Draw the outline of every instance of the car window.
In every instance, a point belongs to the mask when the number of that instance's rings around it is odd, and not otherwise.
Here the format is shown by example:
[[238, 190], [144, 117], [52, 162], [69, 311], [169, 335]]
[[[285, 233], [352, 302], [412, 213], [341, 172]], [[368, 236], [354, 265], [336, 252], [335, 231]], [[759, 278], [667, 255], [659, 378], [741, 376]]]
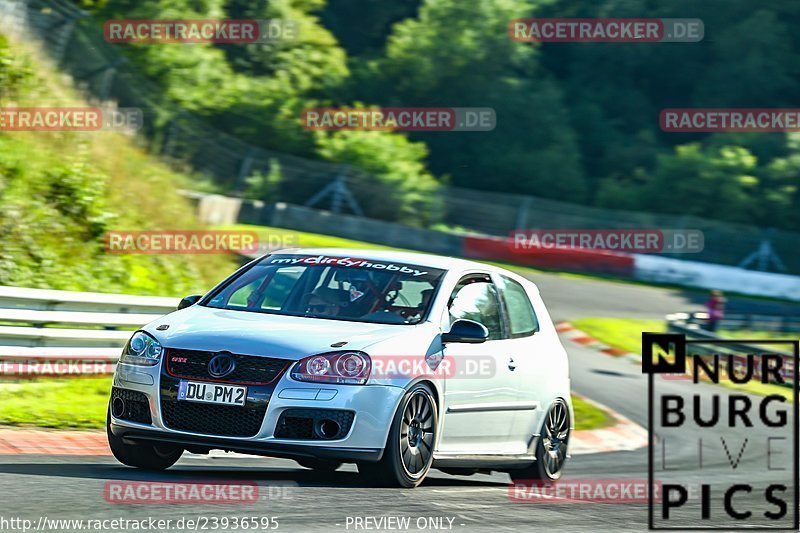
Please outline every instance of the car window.
[[496, 289], [492, 283], [487, 281], [473, 281], [459, 284], [452, 295], [448, 309], [451, 323], [458, 319], [469, 319], [483, 324], [488, 330], [490, 340], [502, 339], [502, 332], [499, 302]]
[[[302, 269], [295, 267], [284, 267], [275, 271], [271, 280], [263, 289], [263, 298], [260, 304], [261, 309], [279, 310], [283, 305], [289, 296], [295, 284], [302, 274]], [[263, 283], [267, 272], [262, 272], [260, 276], [249, 283], [234, 291], [229, 300], [228, 305], [232, 307], [239, 307], [246, 308], [250, 299]]]
[[527, 293], [523, 286], [517, 282], [504, 276], [500, 276], [501, 290], [504, 299], [508, 314], [509, 326], [509, 332], [511, 337], [517, 337], [530, 335], [539, 330], [539, 323]]
[[216, 290], [205, 305], [216, 308], [306, 317], [346, 320], [390, 324], [416, 324], [423, 320], [429, 311], [433, 295], [445, 272], [439, 269], [389, 261], [377, 261], [345, 257], [276, 254], [266, 257]]

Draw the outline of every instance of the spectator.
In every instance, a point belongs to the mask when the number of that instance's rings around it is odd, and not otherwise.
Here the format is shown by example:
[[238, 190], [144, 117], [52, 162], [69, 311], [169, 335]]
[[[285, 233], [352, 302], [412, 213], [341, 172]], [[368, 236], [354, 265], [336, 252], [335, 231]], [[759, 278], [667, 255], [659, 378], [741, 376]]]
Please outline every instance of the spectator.
[[726, 300], [721, 290], [712, 290], [711, 295], [706, 304], [709, 316], [708, 320], [707, 329], [712, 332], [717, 330], [718, 324], [724, 317]]

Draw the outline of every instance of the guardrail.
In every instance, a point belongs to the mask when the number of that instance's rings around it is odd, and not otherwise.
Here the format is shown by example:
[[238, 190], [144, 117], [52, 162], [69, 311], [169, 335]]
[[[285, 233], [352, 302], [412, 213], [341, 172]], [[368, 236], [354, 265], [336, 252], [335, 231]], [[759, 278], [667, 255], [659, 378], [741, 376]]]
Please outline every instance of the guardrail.
[[[800, 316], [769, 315], [757, 314], [732, 314], [727, 314], [718, 323], [718, 328], [727, 330], [736, 331], [742, 330], [771, 332], [792, 333], [800, 332]], [[677, 320], [682, 320], [689, 324], [695, 324], [702, 326], [708, 323], [709, 315], [705, 312], [695, 312], [693, 313], [676, 313], [670, 316]]]
[[[714, 354], [732, 354], [735, 367], [747, 364], [747, 355], [753, 354], [757, 361], [763, 353], [782, 355], [783, 360], [781, 374], [787, 386], [791, 386], [795, 378], [794, 358], [793, 354], [783, 350], [775, 350], [772, 344], [759, 345], [755, 339], [751, 342], [733, 342], [712, 332], [702, 329], [708, 318], [707, 313], [674, 313], [666, 316], [667, 332], [683, 334], [687, 340], [706, 341], [724, 340], [729, 342], [722, 343], [706, 344], [700, 343], [691, 345], [691, 353], [703, 356]], [[754, 372], [757, 378], [760, 364], [755, 363]]]
[[180, 299], [175, 298], [23, 288], [0, 286], [0, 378], [28, 378], [40, 376], [67, 376], [113, 373], [121, 349], [135, 329], [175, 309]]

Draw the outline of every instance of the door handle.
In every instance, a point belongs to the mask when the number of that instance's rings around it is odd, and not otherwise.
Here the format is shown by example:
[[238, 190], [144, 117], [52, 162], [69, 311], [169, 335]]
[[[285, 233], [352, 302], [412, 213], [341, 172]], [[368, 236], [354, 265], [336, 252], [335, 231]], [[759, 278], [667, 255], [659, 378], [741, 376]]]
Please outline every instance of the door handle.
[[511, 371], [515, 370], [516, 366], [516, 364], [513, 358], [514, 357], [510, 357], [508, 361], [508, 367]]

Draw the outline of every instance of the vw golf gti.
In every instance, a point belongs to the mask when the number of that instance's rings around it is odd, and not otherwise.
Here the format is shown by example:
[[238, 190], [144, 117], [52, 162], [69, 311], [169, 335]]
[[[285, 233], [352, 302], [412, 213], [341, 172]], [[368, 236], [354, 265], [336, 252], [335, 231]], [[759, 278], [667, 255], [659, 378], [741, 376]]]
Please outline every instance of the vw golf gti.
[[514, 479], [558, 480], [568, 456], [569, 435], [574, 425], [567, 356], [535, 285], [512, 272], [470, 261], [413, 253], [334, 249], [292, 249], [265, 256], [248, 263], [203, 296], [184, 297], [177, 310], [142, 327], [126, 344], [114, 377], [108, 413], [108, 440], [116, 459], [127, 465], [147, 469], [168, 469], [186, 452], [202, 454], [214, 449], [293, 459], [311, 469], [334, 470], [347, 461], [374, 483], [416, 487], [433, 467], [456, 475], [492, 470], [509, 472]]

